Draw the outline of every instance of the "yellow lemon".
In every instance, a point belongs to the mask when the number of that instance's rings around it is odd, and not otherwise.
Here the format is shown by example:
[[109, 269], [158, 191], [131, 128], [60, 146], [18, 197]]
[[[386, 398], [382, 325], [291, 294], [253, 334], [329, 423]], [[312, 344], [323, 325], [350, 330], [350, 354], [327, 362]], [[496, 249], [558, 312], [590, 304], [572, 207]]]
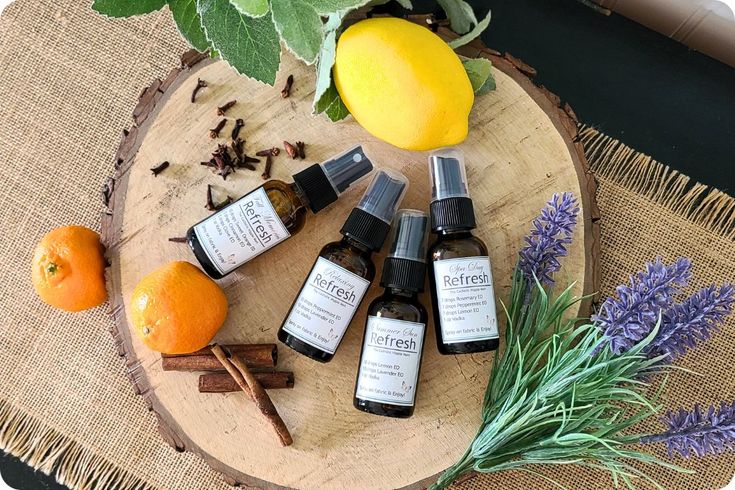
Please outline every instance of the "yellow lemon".
[[426, 28], [405, 20], [396, 18], [374, 18], [361, 21], [348, 28], [339, 38], [333, 72], [335, 84], [342, 99], [357, 122], [373, 135], [400, 148], [414, 150], [426, 150], [461, 143], [468, 133], [468, 117], [475, 98], [472, 86], [459, 58], [441, 38]]

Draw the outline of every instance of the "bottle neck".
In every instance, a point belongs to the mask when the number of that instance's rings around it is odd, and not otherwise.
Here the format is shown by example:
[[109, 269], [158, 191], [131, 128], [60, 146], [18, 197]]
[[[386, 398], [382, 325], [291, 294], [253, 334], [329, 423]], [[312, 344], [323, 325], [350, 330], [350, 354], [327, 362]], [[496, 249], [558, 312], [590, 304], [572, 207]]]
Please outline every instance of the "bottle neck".
[[414, 301], [418, 299], [418, 292], [412, 290], [400, 288], [393, 287], [389, 287], [385, 289], [386, 294], [392, 296], [408, 299]]
[[467, 228], [464, 227], [460, 228], [447, 228], [434, 232], [441, 238], [447, 237], [456, 238], [463, 238], [472, 236], [472, 228]]
[[289, 186], [295, 195], [298, 201], [299, 205], [308, 209], [311, 209], [309, 199], [306, 194], [301, 187], [297, 182], [292, 182]]
[[361, 242], [353, 238], [348, 235], [344, 235], [341, 241], [342, 244], [359, 252], [360, 253], [368, 256], [372, 254], [372, 250], [367, 246]]

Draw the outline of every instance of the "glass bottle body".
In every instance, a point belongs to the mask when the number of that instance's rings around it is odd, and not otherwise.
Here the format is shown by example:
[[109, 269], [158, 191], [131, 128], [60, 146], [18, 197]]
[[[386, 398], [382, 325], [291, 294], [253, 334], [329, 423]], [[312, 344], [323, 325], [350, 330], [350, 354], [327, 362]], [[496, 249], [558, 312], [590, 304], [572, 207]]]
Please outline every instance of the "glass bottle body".
[[[438, 231], [437, 239], [429, 246], [428, 258], [430, 287], [431, 291], [433, 316], [436, 335], [437, 347], [440, 353], [446, 355], [491, 351], [498, 348], [499, 342], [498, 337], [480, 340], [471, 340], [460, 342], [446, 342], [443, 335], [442, 326], [441, 304], [438, 295], [438, 285], [436, 280], [437, 262], [448, 260], [488, 256], [488, 249], [482, 240], [474, 236], [469, 230], [463, 229]], [[494, 296], [490, 288], [491, 295], [485, 307], [492, 310], [492, 316], [495, 316]], [[497, 319], [493, 318], [493, 322], [497, 325]]]
[[[372, 251], [361, 243], [345, 236], [342, 240], [329, 243], [322, 248], [310, 273], [305, 280], [284, 321], [278, 332], [278, 339], [292, 349], [312, 359], [325, 363], [331, 360], [364, 295], [375, 276], [375, 266], [372, 260]], [[333, 277], [338, 284], [347, 284], [346, 293], [335, 296], [327, 284]], [[320, 301], [319, 318], [308, 310]], [[355, 291], [354, 297], [348, 296], [349, 291]], [[329, 320], [320, 319], [325, 315]]]
[[[226, 212], [232, 206], [236, 206], [244, 199], [248, 199], [255, 193], [264, 192], [267, 199], [283, 225], [286, 235], [284, 239], [296, 234], [304, 227], [307, 213], [307, 202], [298, 186], [293, 183], [288, 183], [278, 180], [271, 180], [214, 214]], [[213, 261], [210, 254], [205, 248], [195, 230], [196, 227], [214, 216], [213, 215], [189, 228], [186, 237], [189, 245], [204, 271], [212, 278], [219, 279], [227, 275], [241, 265], [278, 244], [281, 240], [270, 246], [266, 246], [254, 256], [245, 259], [236, 263], [232, 269], [224, 273]], [[237, 256], [233, 260], [238, 261]]]
[[[409, 367], [415, 369], [415, 380], [408, 381], [417, 385], [410, 388], [413, 390], [413, 403], [407, 405], [369, 400], [358, 396], [358, 386], [360, 382], [361, 370], [366, 347], [368, 326], [366, 325], [360, 357], [353, 401], [353, 406], [359, 410], [376, 415], [398, 418], [406, 418], [411, 416], [414, 411], [424, 345], [426, 333], [426, 327], [428, 320], [428, 313], [418, 300], [418, 294], [400, 289], [389, 288], [371, 303], [368, 309], [368, 321], [373, 317], [381, 318], [422, 325], [422, 338], [419, 344], [418, 363], [417, 368]], [[415, 331], [416, 326], [411, 326], [412, 330]], [[406, 373], [402, 373], [405, 380]]]

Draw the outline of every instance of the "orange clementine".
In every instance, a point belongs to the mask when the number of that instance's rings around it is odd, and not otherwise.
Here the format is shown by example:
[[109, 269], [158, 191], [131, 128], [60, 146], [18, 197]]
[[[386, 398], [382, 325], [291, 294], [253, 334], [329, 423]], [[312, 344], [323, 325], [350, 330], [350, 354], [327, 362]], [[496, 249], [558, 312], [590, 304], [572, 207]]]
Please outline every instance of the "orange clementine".
[[133, 328], [146, 345], [153, 350], [168, 354], [183, 354], [196, 351], [207, 346], [224, 322], [228, 311], [227, 298], [219, 286], [199, 269], [188, 262], [178, 261], [165, 264], [142, 278], [133, 291], [130, 306], [130, 317]]
[[75, 312], [101, 305], [108, 297], [105, 286], [104, 271], [105, 267], [104, 250], [98, 233], [81, 226], [65, 226], [53, 230], [46, 234], [35, 249], [32, 264], [32, 282], [37, 293], [42, 300], [50, 305], [63, 310]]

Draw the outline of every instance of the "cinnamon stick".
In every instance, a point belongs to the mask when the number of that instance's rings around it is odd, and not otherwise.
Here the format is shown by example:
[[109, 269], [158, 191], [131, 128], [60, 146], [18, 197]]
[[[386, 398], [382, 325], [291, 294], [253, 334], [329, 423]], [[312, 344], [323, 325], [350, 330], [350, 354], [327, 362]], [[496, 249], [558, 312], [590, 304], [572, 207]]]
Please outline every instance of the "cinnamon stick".
[[[162, 367], [164, 371], [218, 371], [222, 369], [221, 364], [214, 355], [209, 347], [193, 353], [181, 355], [162, 354]], [[277, 345], [270, 343], [265, 344], [237, 344], [225, 345], [224, 347], [241, 357], [249, 367], [255, 369], [274, 368], [277, 362]]]
[[[222, 393], [239, 391], [240, 388], [234, 378], [227, 372], [214, 372], [200, 375], [199, 380], [198, 389], [200, 393]], [[253, 375], [263, 387], [265, 389], [284, 389], [293, 388], [294, 384], [294, 377], [293, 372], [287, 371], [271, 371], [269, 372], [254, 372]]]
[[267, 393], [262, 386], [257, 380], [244, 361], [240, 358], [238, 354], [231, 352], [227, 355], [220, 345], [214, 344], [211, 348], [212, 352], [220, 362], [235, 380], [242, 390], [249, 395], [262, 414], [274, 429], [282, 446], [288, 446], [292, 444], [293, 440], [288, 429], [276, 409]]

